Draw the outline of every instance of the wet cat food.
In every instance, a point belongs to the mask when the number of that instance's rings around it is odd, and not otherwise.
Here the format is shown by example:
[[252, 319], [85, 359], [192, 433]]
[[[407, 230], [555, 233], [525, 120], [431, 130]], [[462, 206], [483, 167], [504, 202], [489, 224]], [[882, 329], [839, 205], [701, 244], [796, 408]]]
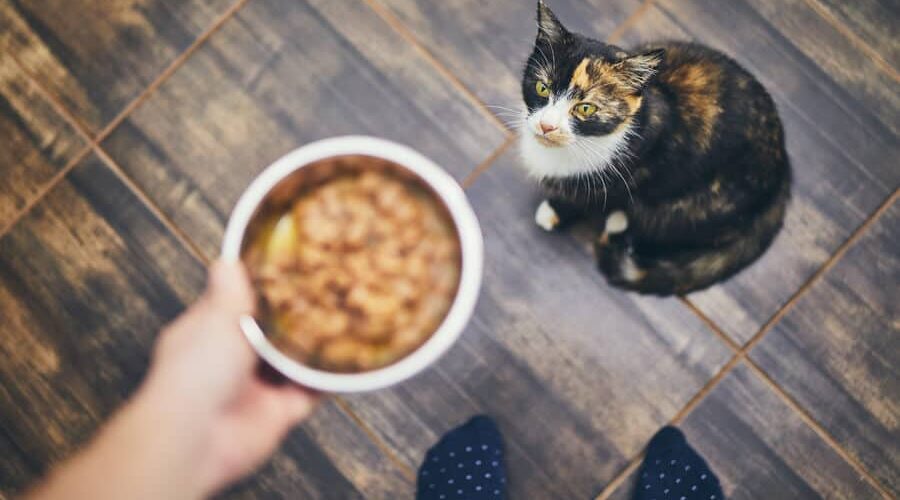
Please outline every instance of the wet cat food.
[[414, 351], [435, 332], [451, 307], [459, 283], [461, 263], [459, 240], [453, 223], [443, 204], [424, 184], [387, 162], [369, 157], [354, 156], [328, 160], [301, 170], [302, 176], [275, 193], [255, 223], [256, 227], [243, 254], [259, 296], [258, 318], [271, 341], [283, 352], [310, 367], [336, 372], [362, 372], [386, 366]]

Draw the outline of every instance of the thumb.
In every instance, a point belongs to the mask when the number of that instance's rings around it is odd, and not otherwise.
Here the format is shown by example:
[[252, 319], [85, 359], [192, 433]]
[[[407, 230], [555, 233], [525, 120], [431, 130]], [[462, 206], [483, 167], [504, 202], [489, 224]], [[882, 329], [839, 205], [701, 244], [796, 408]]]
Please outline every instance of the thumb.
[[246, 268], [239, 262], [228, 262], [221, 260], [217, 260], [210, 267], [208, 277], [207, 288], [205, 293], [206, 299], [213, 303], [219, 310], [226, 311], [235, 315], [250, 314], [254, 312], [255, 301], [254, 294]]

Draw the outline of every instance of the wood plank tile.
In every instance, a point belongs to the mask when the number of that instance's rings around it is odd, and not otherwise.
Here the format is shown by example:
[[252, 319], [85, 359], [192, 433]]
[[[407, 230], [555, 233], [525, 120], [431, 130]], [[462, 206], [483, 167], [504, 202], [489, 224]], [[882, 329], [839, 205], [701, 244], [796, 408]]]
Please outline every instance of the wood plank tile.
[[900, 495], [900, 385], [900, 351], [897, 343], [900, 336], [900, 308], [896, 297], [897, 285], [900, 281], [900, 261], [897, 244], [900, 239], [900, 203], [895, 202], [825, 276], [812, 287], [751, 353], [751, 357], [798, 401], [847, 449], [865, 465], [895, 495]]
[[486, 265], [484, 287], [475, 316], [459, 344], [431, 370], [394, 389], [348, 399], [353, 409], [411, 466], [417, 466], [425, 451], [442, 433], [476, 413], [486, 413], [497, 419], [505, 434], [509, 450], [510, 498], [587, 498], [595, 494], [633, 456], [656, 429], [671, 418], [729, 357], [730, 351], [676, 299], [655, 299], [625, 294], [609, 288], [594, 267], [586, 248], [567, 235], [547, 234], [535, 226], [531, 217], [537, 200], [532, 185], [516, 167], [515, 153], [508, 153], [478, 179], [468, 193], [482, 224], [486, 241]]
[[[0, 491], [10, 494], [19, 490], [86, 440], [106, 417], [131, 393], [145, 373], [150, 350], [158, 329], [196, 298], [203, 285], [205, 271], [113, 173], [92, 156], [74, 170], [0, 241], [0, 315], [4, 320], [4, 340], [0, 347], [0, 450], [13, 449], [14, 453], [2, 455]], [[393, 499], [411, 487], [352, 422], [329, 404], [308, 425], [296, 431], [282, 453], [280, 463], [291, 470], [270, 472], [261, 481], [248, 486], [250, 492], [278, 491], [288, 497], [295, 484], [309, 485], [307, 498], [356, 497], [368, 490]]]
[[[747, 367], [740, 363], [686, 419], [680, 426], [691, 444], [704, 457], [720, 479], [726, 498], [733, 500], [746, 499], [811, 499], [815, 498], [872, 499], [881, 498], [878, 492], [801, 420], [798, 416]], [[636, 472], [609, 498], [617, 500], [629, 499], [637, 481]]]
[[[891, 109], [895, 115], [898, 111], [895, 98], [880, 100], [867, 99], [843, 86], [842, 77], [821, 67], [797, 46], [807, 44], [801, 28], [794, 34], [777, 29], [744, 0], [722, 4], [708, 0], [688, 0], [681, 2], [660, 0], [659, 5], [676, 29], [729, 54], [754, 73], [776, 98], [780, 110], [791, 107], [804, 117], [830, 142], [846, 155], [865, 176], [879, 179], [891, 186], [900, 184], [900, 174], [894, 167], [893, 159], [900, 151], [896, 135], [875, 118], [876, 107]], [[836, 38], [827, 40], [841, 61], [849, 59], [855, 49], [845, 40]], [[883, 90], [896, 92], [895, 86]]]
[[894, 0], [858, 0], [851, 2], [839, 0], [810, 0], [835, 18], [880, 54], [883, 59], [896, 70], [900, 62], [900, 27], [900, 7]]
[[34, 464], [32, 460], [19, 449], [3, 428], [0, 432], [0, 472], [0, 498], [6, 499], [6, 486], [10, 484], [24, 484], [37, 473], [36, 471], [41, 469], [40, 465]]
[[0, 231], [7, 227], [14, 217], [37, 197], [51, 179], [77, 156], [86, 144], [81, 138], [53, 109], [30, 83], [25, 75], [6, 53], [0, 51], [0, 135], [3, 145], [0, 151], [0, 196]]
[[[536, 0], [461, 0], [449, 2], [424, 2], [413, 0], [373, 0], [387, 6], [390, 10], [441, 63], [460, 79], [462, 83], [486, 104], [517, 108], [521, 107], [521, 75], [524, 64], [532, 49], [536, 32]], [[569, 29], [604, 40], [632, 13], [640, 6], [642, 0], [548, 0], [548, 4]]]
[[[887, 128], [895, 134], [900, 133], [900, 87], [897, 80], [886, 72], [873, 61], [836, 27], [829, 23], [810, 6], [807, 0], [746, 0], [756, 13], [766, 19], [795, 49], [799, 51], [858, 101]], [[896, 4], [893, 8], [887, 7], [879, 15], [884, 18], [893, 18], [895, 23], [900, 21]], [[892, 39], [896, 46], [896, 39]]]
[[393, 499], [412, 498], [415, 490], [414, 482], [403, 474], [375, 445], [351, 419], [334, 404], [328, 403], [318, 408], [311, 418], [287, 437], [284, 444], [261, 471], [222, 494], [221, 498], [348, 499]]
[[220, 15], [232, 4], [234, 0], [119, 0], [99, 2], [88, 0], [42, 0], [23, 2], [19, 0], [0, 0], [0, 52], [11, 52], [72, 112], [93, 132], [99, 131], [150, 83]]
[[[731, 2], [707, 9], [721, 11], [715, 18], [696, 5], [700, 0], [678, 3], [680, 9], [678, 18], [654, 6], [623, 38], [623, 43], [632, 44], [661, 39], [697, 40], [729, 53], [744, 65], [764, 83], [776, 100], [786, 131], [788, 150], [794, 170], [793, 196], [783, 230], [772, 247], [757, 263], [725, 283], [689, 296], [692, 301], [739, 342], [747, 342], [759, 329], [885, 199], [900, 182], [900, 172], [895, 167], [894, 160], [900, 152], [892, 134], [868, 120], [868, 132], [854, 143], [846, 136], [855, 134], [860, 129], [846, 130], [846, 122], [864, 119], [848, 113], [845, 102], [836, 97], [833, 83], [826, 86], [819, 78], [810, 75], [810, 62], [796, 54], [782, 51], [783, 40], [772, 38], [771, 31], [738, 8], [739, 3]], [[736, 25], [729, 18], [742, 19]]]
[[363, 4], [355, 2], [264, 0], [248, 4], [201, 48], [139, 109], [102, 144], [130, 176], [210, 255], [217, 253], [224, 224], [237, 198], [256, 173], [284, 153], [312, 140], [343, 134], [371, 134], [409, 144], [439, 162], [460, 181], [504, 141], [504, 132], [468, 103], [464, 97], [437, 74], [419, 54]]
[[[93, 432], [101, 420], [130, 393], [144, 372], [154, 334], [166, 319], [173, 317], [202, 286], [203, 270], [179, 245], [94, 158], [79, 166], [0, 241], [0, 314], [6, 323], [0, 367], [3, 391], [0, 395], [0, 419], [8, 437], [32, 463], [43, 468], [70, 452]], [[9, 484], [5, 477], [0, 489], [7, 491], [21, 487], [21, 483]]]

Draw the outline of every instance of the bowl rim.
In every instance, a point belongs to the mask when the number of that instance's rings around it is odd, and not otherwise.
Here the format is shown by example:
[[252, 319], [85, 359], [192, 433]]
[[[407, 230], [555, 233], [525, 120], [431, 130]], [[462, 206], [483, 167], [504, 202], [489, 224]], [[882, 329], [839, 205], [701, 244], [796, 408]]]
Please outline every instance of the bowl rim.
[[321, 160], [338, 156], [359, 155], [370, 156], [389, 161], [407, 170], [431, 188], [445, 205], [455, 225], [461, 248], [461, 273], [457, 293], [445, 318], [429, 339], [416, 349], [391, 365], [370, 371], [355, 373], [335, 373], [309, 367], [284, 354], [269, 341], [254, 317], [247, 315], [240, 317], [240, 326], [245, 336], [258, 355], [288, 378], [302, 385], [321, 391], [336, 393], [363, 392], [387, 387], [408, 379], [434, 363], [459, 337], [473, 314], [481, 286], [483, 267], [483, 238], [476, 215], [460, 185], [445, 171], [430, 159], [409, 147], [389, 140], [367, 136], [342, 136], [312, 142], [287, 153], [265, 168], [250, 184], [238, 200], [228, 220], [221, 248], [221, 259], [233, 262], [240, 261], [243, 241], [248, 224], [270, 191], [288, 176]]

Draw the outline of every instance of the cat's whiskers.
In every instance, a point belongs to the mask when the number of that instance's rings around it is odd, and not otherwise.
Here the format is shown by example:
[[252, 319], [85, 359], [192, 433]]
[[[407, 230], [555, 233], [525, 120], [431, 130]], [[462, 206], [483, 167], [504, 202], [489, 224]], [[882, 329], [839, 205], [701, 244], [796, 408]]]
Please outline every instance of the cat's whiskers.
[[629, 168], [625, 163], [624, 159], [632, 159], [635, 155], [626, 147], [617, 145], [612, 151], [607, 150], [605, 151], [600, 150], [595, 146], [583, 141], [576, 141], [575, 144], [582, 152], [588, 154], [587, 163], [592, 163], [597, 162], [599, 166], [580, 174], [589, 177], [597, 176], [604, 186], [604, 208], [606, 201], [606, 192], [605, 177], [610, 170], [622, 180], [629, 197], [633, 204], [634, 199], [630, 187], [631, 184], [627, 181], [622, 171], [624, 170], [634, 182], [634, 180]]
[[[625, 170], [630, 175], [630, 171], [620, 156], [632, 157], [631, 151], [626, 148], [619, 147], [608, 160], [608, 164], [600, 169], [601, 175], [608, 170], [616, 174], [622, 181], [630, 200], [633, 204], [633, 196], [630, 190], [630, 185], [620, 169]], [[588, 142], [580, 145], [591, 151], [599, 157], [603, 157], [603, 153], [595, 150]]]
[[524, 107], [520, 108], [512, 108], [500, 105], [486, 105], [486, 107], [490, 108], [495, 115], [503, 121], [506, 126], [512, 130], [527, 132], [528, 115], [527, 111]]
[[[630, 126], [626, 129], [626, 134], [624, 140], [625, 145], [622, 150], [622, 155], [627, 159], [633, 161], [637, 160], [637, 155], [635, 151], [631, 149], [628, 145], [632, 139], [637, 139], [637, 143], [643, 141], [643, 136], [637, 131], [636, 127]], [[633, 176], [632, 172], [628, 166], [623, 164], [624, 169], [634, 185], [636, 185], [636, 181]]]
[[[588, 199], [592, 199], [594, 191], [596, 193], [595, 178], [596, 176], [602, 184], [603, 200], [603, 208], [605, 209], [607, 198], [607, 187], [605, 181], [605, 172], [602, 168], [596, 171], [581, 172], [576, 175], [577, 182], [576, 187], [576, 191], [579, 187], [582, 179], [587, 179], [588, 188], [587, 193]], [[592, 163], [595, 159], [592, 155], [596, 154], [589, 150], [585, 144], [581, 144], [577, 141], [573, 144], [576, 146], [575, 153], [584, 159], [585, 163]]]
[[498, 105], [484, 105], [489, 108], [521, 114], [524, 111], [520, 108], [512, 108], [504, 106]]
[[502, 116], [524, 120], [527, 119], [521, 114], [523, 113], [517, 113], [506, 111], [495, 111], [497, 112], [493, 112], [498, 116]]
[[509, 121], [505, 120], [502, 120], [507, 127], [514, 131], [518, 131], [520, 132], [527, 133], [526, 126], [527, 122], [523, 120], [521, 121], [517, 121], [513, 120]]
[[525, 130], [527, 123], [527, 118], [522, 115], [522, 113], [517, 113], [502, 111], [494, 113], [509, 128], [513, 130]]
[[[591, 187], [593, 188], [595, 181], [595, 177], [603, 181], [603, 190], [605, 191], [606, 187], [604, 178], [605, 173], [602, 169], [597, 171], [581, 172], [577, 175], [591, 180]], [[593, 163], [596, 159], [596, 154], [583, 144], [578, 144], [578, 148], [581, 152], [581, 156], [585, 158], [585, 163]]]

